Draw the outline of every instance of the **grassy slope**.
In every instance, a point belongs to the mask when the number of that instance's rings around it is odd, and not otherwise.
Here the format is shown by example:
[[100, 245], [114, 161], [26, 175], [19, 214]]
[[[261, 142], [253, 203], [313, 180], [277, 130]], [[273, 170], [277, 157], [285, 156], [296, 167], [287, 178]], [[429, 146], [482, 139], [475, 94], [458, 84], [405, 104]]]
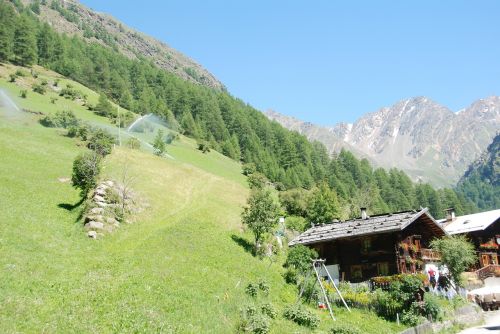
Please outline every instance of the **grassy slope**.
[[[119, 177], [125, 164], [135, 177], [134, 188], [141, 197], [149, 203], [149, 207], [137, 217], [137, 223], [123, 226], [115, 233], [97, 241], [87, 240], [78, 221], [79, 209], [68, 210], [67, 206], [78, 202], [79, 196], [68, 182], [61, 182], [60, 178], [70, 176], [72, 160], [81, 150], [74, 140], [64, 137], [61, 131], [40, 127], [33, 115], [25, 114], [5, 118], [0, 107], [0, 254], [0, 333], [17, 332], [136, 332], [227, 333], [234, 332], [240, 308], [253, 303], [244, 293], [245, 284], [263, 277], [271, 283], [271, 300], [280, 310], [295, 299], [295, 289], [285, 286], [279, 272], [279, 267], [254, 258], [231, 237], [242, 235], [239, 214], [248, 193], [239, 165], [214, 152], [204, 156], [194, 149], [194, 142], [185, 138], [168, 148], [176, 160], [158, 158], [148, 153], [118, 148], [106, 161], [103, 176]], [[395, 332], [400, 328], [357, 310], [354, 315], [338, 310], [338, 317], [344, 321], [360, 324], [373, 324], [365, 332]], [[31, 92], [28, 99], [15, 99], [25, 108], [47, 112], [55, 107]], [[273, 322], [273, 333], [310, 332], [280, 318]], [[107, 122], [81, 108], [71, 105], [79, 117]], [[16, 86], [0, 79], [0, 86], [15, 94]], [[322, 331], [328, 329], [329, 320], [322, 312]]]

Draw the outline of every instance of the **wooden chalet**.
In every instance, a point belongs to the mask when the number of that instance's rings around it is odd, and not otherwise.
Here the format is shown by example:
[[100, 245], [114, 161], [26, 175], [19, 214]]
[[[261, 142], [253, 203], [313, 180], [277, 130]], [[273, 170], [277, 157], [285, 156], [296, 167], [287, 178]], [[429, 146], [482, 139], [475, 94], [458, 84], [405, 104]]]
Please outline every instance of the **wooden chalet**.
[[313, 226], [290, 242], [288, 246], [305, 245], [313, 248], [318, 251], [320, 258], [326, 259], [326, 264], [330, 273], [333, 273], [334, 279], [345, 280], [356, 282], [366, 281], [373, 277], [405, 273], [415, 273], [423, 270], [426, 263], [439, 261], [439, 254], [429, 249], [429, 244], [432, 239], [444, 236], [446, 232], [429, 213], [427, 208], [417, 211], [408, 211], [371, 216], [367, 216], [366, 209], [361, 209], [361, 218], [340, 222], [335, 222]]
[[447, 233], [451, 235], [463, 234], [467, 236], [474, 245], [478, 253], [478, 260], [474, 269], [478, 269], [490, 266], [499, 266], [500, 246], [500, 209], [483, 212], [474, 214], [455, 217], [453, 209], [447, 209], [447, 218], [440, 221]]

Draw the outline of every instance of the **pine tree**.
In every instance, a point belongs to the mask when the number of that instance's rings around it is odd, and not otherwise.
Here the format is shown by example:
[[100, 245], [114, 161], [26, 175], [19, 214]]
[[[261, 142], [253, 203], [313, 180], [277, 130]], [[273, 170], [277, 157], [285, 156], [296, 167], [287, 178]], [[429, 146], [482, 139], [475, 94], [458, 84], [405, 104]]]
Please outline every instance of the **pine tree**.
[[13, 49], [15, 57], [14, 58], [16, 63], [23, 66], [29, 66], [36, 63], [37, 57], [37, 48], [36, 37], [32, 22], [23, 14], [18, 20], [15, 31], [14, 36]]
[[14, 24], [14, 13], [11, 6], [5, 2], [1, 2], [0, 5], [0, 62], [4, 62], [9, 60], [12, 55], [13, 44]]

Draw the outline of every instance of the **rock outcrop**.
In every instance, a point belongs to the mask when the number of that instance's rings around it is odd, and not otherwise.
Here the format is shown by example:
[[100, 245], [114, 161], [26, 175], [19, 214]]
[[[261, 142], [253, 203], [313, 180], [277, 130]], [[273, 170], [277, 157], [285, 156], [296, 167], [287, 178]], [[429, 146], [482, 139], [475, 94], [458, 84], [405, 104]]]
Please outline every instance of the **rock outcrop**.
[[131, 215], [141, 210], [137, 204], [131, 191], [125, 191], [121, 186], [110, 180], [107, 180], [100, 183], [95, 189], [86, 207], [84, 218], [84, 228], [89, 238], [95, 239], [104, 236], [105, 233], [110, 233], [119, 228], [122, 223], [132, 223]]

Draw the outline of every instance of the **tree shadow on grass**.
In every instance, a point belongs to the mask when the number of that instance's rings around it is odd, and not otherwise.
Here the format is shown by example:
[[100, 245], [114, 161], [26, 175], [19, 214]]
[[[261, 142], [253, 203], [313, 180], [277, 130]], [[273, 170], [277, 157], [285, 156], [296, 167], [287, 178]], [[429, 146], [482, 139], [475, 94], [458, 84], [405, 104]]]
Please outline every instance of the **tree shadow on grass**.
[[[70, 212], [71, 212], [76, 209], [77, 209], [84, 203], [85, 199], [85, 197], [82, 197], [77, 203], [73, 204], [66, 203], [62, 203], [58, 204], [58, 207], [66, 210]], [[75, 222], [79, 222], [82, 219], [84, 210], [82, 209], [81, 209], [78, 216], [75, 221]]]
[[65, 203], [61, 203], [57, 205], [59, 206], [57, 207], [62, 208], [68, 211], [72, 211], [77, 208], [84, 202], [85, 198], [83, 196], [77, 203], [73, 204]]
[[247, 252], [253, 255], [254, 255], [254, 245], [246, 239], [241, 237], [234, 234], [232, 234], [231, 237], [232, 240], [240, 246]]

